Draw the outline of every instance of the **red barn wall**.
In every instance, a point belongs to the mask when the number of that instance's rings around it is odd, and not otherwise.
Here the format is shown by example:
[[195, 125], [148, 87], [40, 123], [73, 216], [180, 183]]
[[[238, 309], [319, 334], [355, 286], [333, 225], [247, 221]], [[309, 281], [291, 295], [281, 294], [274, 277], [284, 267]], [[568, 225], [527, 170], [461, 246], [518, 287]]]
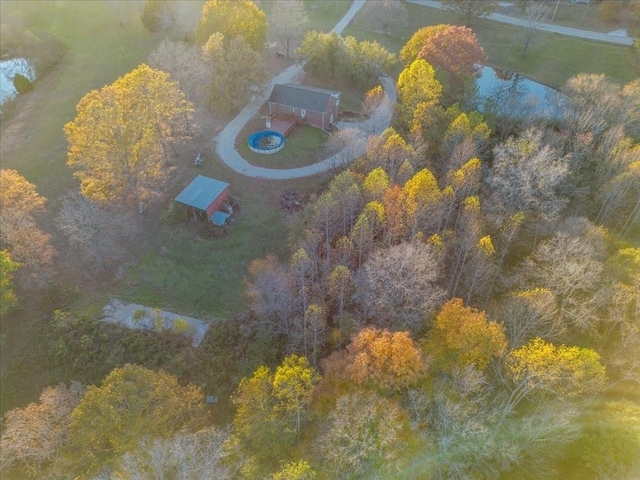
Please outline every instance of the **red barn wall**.
[[207, 211], [207, 217], [210, 218], [212, 214], [216, 211], [220, 210], [220, 208], [223, 202], [228, 196], [228, 187], [226, 187], [221, 193], [208, 207], [206, 211]]

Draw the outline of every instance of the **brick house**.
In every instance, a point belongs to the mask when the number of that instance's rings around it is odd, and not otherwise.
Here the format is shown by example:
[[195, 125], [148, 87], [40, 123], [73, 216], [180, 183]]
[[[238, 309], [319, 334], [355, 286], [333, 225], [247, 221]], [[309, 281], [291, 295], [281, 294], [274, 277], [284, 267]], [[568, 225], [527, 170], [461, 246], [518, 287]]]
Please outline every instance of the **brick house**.
[[275, 85], [267, 102], [269, 117], [289, 117], [300, 123], [305, 123], [326, 130], [336, 121], [339, 111], [340, 92], [288, 83]]

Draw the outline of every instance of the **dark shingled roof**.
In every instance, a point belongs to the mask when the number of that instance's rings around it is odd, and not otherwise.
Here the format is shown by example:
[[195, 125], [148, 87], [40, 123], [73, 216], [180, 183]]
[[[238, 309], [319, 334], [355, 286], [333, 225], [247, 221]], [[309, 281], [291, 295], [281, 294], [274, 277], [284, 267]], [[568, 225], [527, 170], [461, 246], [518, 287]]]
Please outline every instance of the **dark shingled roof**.
[[177, 202], [205, 211], [212, 202], [218, 198], [229, 185], [224, 182], [200, 175], [198, 175], [175, 199]]
[[275, 84], [269, 98], [268, 102], [294, 107], [316, 112], [325, 112], [326, 108], [331, 96], [339, 96], [340, 92], [305, 86], [287, 83], [287, 84]]

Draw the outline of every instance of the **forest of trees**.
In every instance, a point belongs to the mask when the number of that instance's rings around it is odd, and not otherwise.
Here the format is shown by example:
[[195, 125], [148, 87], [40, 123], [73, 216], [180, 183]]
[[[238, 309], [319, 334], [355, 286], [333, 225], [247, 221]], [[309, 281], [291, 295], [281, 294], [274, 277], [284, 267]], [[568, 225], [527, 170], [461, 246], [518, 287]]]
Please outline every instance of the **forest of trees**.
[[[621, 86], [603, 75], [581, 74], [569, 80], [561, 92], [568, 98], [561, 119], [503, 119], [494, 111], [476, 111], [473, 81], [486, 55], [470, 27], [442, 25], [417, 30], [396, 57], [379, 44], [320, 32], [302, 33], [284, 22], [275, 29], [289, 56], [293, 38], [301, 42], [297, 53], [311, 74], [345, 79], [367, 90], [380, 75], [396, 72], [398, 98], [391, 127], [368, 139], [367, 153], [336, 174], [291, 220], [290, 255], [281, 259], [270, 252], [250, 263], [243, 287], [247, 306], [237, 325], [215, 328], [223, 341], [190, 354], [177, 336], [135, 337], [146, 359], [129, 358], [123, 342], [115, 353], [102, 351], [109, 328], [59, 310], [52, 315], [52, 363], [69, 361], [68, 373], [75, 381], [45, 388], [38, 402], [5, 413], [0, 444], [0, 469], [18, 478], [185, 479], [189, 478], [298, 480], [381, 478], [468, 479], [634, 479], [640, 470], [640, 358], [640, 79]], [[89, 92], [77, 105], [77, 117], [65, 126], [69, 164], [82, 185], [62, 202], [56, 224], [87, 263], [98, 269], [118, 260], [123, 238], [132, 233], [132, 212], [141, 212], [159, 197], [172, 170], [168, 159], [176, 145], [191, 138], [193, 103], [206, 98], [213, 109], [234, 113], [263, 88], [268, 76], [260, 53], [268, 28], [264, 13], [251, 1], [206, 1], [194, 44], [164, 40], [148, 61], [104, 88]], [[55, 249], [36, 221], [46, 201], [16, 170], [0, 170], [0, 259], [3, 314], [20, 300], [13, 285], [47, 285]], [[205, 401], [202, 378], [187, 373], [185, 362], [229, 385], [230, 412], [223, 416]], [[168, 29], [173, 16], [160, 3], [147, 0], [142, 20], [150, 31]], [[376, 24], [385, 35], [407, 20], [400, 14], [388, 25], [373, 11], [364, 11], [359, 21]], [[81, 383], [83, 366], [102, 362], [101, 379]], [[302, 1], [290, 0], [289, 22], [307, 19]], [[364, 113], [381, 102], [382, 89], [376, 86], [365, 95]], [[237, 365], [262, 355], [262, 365], [248, 373]], [[398, 12], [402, 2], [388, 1], [384, 11]], [[457, 2], [463, 14], [473, 2]], [[256, 353], [267, 344], [274, 355]]]

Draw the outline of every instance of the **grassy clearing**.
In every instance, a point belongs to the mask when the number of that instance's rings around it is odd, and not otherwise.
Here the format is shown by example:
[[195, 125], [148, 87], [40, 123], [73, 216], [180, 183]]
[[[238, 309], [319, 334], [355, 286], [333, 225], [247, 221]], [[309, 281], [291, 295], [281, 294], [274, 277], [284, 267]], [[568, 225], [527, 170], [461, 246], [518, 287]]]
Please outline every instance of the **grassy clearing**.
[[[561, 35], [541, 32], [535, 45], [531, 46], [526, 57], [522, 57], [522, 29], [476, 17], [471, 26], [486, 54], [489, 65], [512, 71], [521, 73], [534, 80], [555, 88], [561, 88], [568, 79], [580, 73], [602, 73], [616, 80], [626, 83], [636, 78], [638, 73], [633, 66], [633, 58], [630, 48], [589, 41]], [[398, 52], [414, 32], [423, 26], [446, 23], [453, 24], [460, 24], [459, 16], [451, 12], [406, 3], [409, 15], [410, 22], [406, 37], [389, 37], [369, 32], [357, 27], [349, 26], [344, 33], [362, 40], [374, 40], [379, 42], [391, 51]], [[587, 54], [589, 61], [584, 61]]]
[[304, 0], [306, 10], [309, 21], [308, 28], [310, 30], [322, 31], [326, 32], [330, 31], [343, 16], [352, 4], [352, 0]]
[[286, 188], [293, 188], [303, 193], [314, 191], [325, 179], [321, 176], [293, 181], [274, 181], [266, 182], [244, 177], [231, 171], [216, 160], [209, 159], [201, 169], [194, 170], [193, 177], [198, 173], [230, 183], [230, 193], [241, 200], [235, 223], [214, 239], [205, 239], [198, 234], [195, 222], [181, 222], [160, 227], [145, 259], [130, 272], [114, 291], [114, 295], [124, 299], [155, 307], [161, 307], [181, 313], [209, 318], [221, 318], [240, 311], [245, 307], [242, 282], [247, 273], [250, 262], [271, 253], [285, 259], [289, 251], [288, 238], [288, 216], [278, 207], [280, 193]]

